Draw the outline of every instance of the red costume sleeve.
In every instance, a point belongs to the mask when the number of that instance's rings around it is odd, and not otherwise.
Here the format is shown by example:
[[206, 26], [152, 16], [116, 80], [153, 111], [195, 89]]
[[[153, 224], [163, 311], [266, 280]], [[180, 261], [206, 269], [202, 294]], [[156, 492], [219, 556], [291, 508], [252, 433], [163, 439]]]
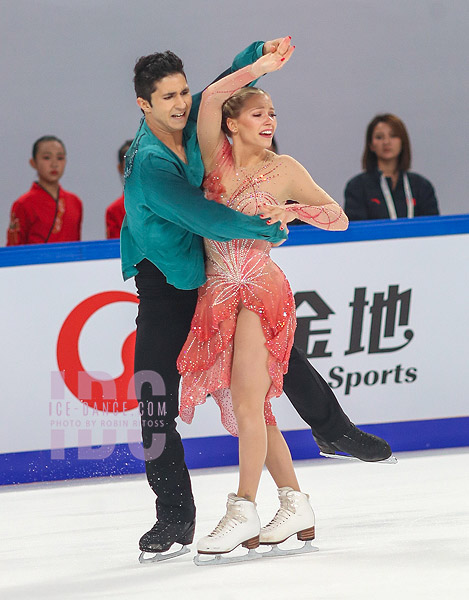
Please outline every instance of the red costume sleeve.
[[7, 232], [7, 246], [13, 246], [27, 244], [28, 237], [29, 223], [25, 209], [21, 203], [15, 202], [12, 207], [10, 217], [10, 223]]
[[107, 239], [119, 238], [125, 213], [124, 197], [123, 195], [107, 207], [105, 216], [106, 228], [106, 235]]
[[121, 224], [118, 223], [118, 221], [112, 211], [108, 209], [106, 212], [106, 235], [108, 239], [118, 238], [120, 235]]
[[80, 199], [78, 199], [79, 201], [79, 211], [80, 217], [79, 215], [78, 230], [78, 241], [81, 241], [81, 233], [83, 214], [83, 205]]

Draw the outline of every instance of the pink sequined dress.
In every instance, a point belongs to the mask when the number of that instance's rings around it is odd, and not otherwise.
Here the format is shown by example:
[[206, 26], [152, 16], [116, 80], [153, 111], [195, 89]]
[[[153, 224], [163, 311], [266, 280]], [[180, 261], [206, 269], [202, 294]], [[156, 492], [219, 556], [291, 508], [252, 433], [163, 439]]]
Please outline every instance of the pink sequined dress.
[[[271, 384], [265, 399], [264, 410], [265, 421], [269, 425], [276, 424], [269, 400], [282, 394], [283, 376], [287, 371], [296, 326], [295, 305], [291, 288], [283, 272], [270, 258], [271, 245], [268, 241], [239, 239], [228, 242], [219, 242], [205, 239], [207, 281], [199, 290], [198, 300], [189, 335], [179, 356], [177, 365], [182, 377], [180, 408], [179, 415], [184, 422], [191, 423], [197, 405], [204, 403], [209, 393], [220, 407], [223, 426], [233, 435], [237, 435], [237, 425], [231, 402], [230, 385], [233, 344], [238, 312], [241, 305], [256, 313], [259, 317], [269, 353], [268, 366]], [[215, 167], [204, 180], [205, 196], [249, 215], [262, 214], [263, 205], [283, 205], [284, 201], [278, 202], [276, 195], [289, 196], [287, 183], [291, 180], [289, 157], [278, 156], [270, 152], [262, 163], [248, 169], [235, 168], [230, 142], [223, 137], [216, 148]], [[204, 94], [199, 115], [199, 140], [204, 133], [204, 121], [215, 118], [222, 99], [253, 80], [248, 67], [210, 86]], [[346, 218], [338, 205], [330, 207], [296, 204], [285, 207], [300, 219], [325, 229], [345, 229]]]

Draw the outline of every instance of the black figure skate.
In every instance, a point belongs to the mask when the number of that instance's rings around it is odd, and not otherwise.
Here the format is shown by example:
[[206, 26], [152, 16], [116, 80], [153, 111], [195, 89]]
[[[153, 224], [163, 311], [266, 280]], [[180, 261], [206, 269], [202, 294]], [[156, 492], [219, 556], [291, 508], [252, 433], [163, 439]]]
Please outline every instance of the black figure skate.
[[371, 434], [361, 431], [352, 422], [349, 429], [340, 437], [334, 441], [327, 441], [318, 436], [313, 433], [314, 438], [319, 447], [321, 456], [338, 459], [359, 460], [366, 462], [372, 462], [393, 464], [397, 463], [397, 459], [393, 456], [392, 451], [388, 443], [383, 439]]
[[[187, 553], [190, 551], [187, 546], [193, 542], [195, 527], [195, 521], [188, 523], [168, 523], [157, 521], [150, 531], [144, 534], [139, 542], [139, 547], [141, 551], [139, 558], [139, 562], [143, 564], [163, 561], [177, 557]], [[174, 543], [182, 545], [180, 549], [173, 552], [168, 553], [171, 547]], [[146, 558], [145, 553], [153, 554], [153, 556]]]

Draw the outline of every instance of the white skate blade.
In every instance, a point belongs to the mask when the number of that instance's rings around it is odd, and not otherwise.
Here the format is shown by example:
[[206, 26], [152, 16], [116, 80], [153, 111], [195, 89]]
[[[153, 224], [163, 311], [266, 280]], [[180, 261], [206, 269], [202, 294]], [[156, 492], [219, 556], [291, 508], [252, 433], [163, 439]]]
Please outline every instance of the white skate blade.
[[333, 454], [325, 453], [320, 451], [320, 455], [326, 458], [345, 460], [352, 461], [357, 461], [362, 463], [377, 464], [395, 464], [398, 462], [396, 456], [392, 455], [386, 459], [378, 461], [364, 461], [358, 458], [349, 455]]
[[254, 549], [250, 549], [247, 554], [236, 556], [232, 556], [221, 554], [215, 554], [211, 555], [205, 554], [198, 554], [193, 558], [195, 565], [200, 566], [213, 566], [227, 564], [238, 563], [262, 558], [262, 554], [258, 552]]
[[261, 553], [263, 558], [277, 557], [282, 556], [294, 555], [305, 554], [319, 551], [319, 547], [312, 546], [311, 541], [305, 541], [304, 545], [299, 548], [289, 549], [284, 549], [279, 547], [278, 544], [272, 544], [271, 550]]
[[[148, 552], [142, 551], [139, 557], [139, 562], [142, 564], [146, 564], [165, 561], [188, 553], [191, 551], [187, 546], [182, 546], [179, 550], [171, 552], [157, 553]], [[152, 556], [148, 558], [144, 558], [146, 554]]]

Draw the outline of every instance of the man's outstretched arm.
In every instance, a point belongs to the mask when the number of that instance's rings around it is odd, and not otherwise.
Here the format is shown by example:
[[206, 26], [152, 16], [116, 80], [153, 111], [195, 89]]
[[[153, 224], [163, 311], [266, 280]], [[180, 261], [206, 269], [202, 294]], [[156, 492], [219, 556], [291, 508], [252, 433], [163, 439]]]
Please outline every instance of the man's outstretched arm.
[[263, 239], [275, 244], [287, 238], [286, 232], [280, 230], [278, 222], [268, 226], [259, 216], [251, 216], [240, 213], [214, 201], [207, 200], [201, 190], [191, 185], [184, 177], [180, 175], [175, 165], [152, 155], [148, 155], [141, 164], [141, 177], [146, 203], [150, 210], [160, 217], [201, 236], [218, 241], [228, 241], [232, 239]]

